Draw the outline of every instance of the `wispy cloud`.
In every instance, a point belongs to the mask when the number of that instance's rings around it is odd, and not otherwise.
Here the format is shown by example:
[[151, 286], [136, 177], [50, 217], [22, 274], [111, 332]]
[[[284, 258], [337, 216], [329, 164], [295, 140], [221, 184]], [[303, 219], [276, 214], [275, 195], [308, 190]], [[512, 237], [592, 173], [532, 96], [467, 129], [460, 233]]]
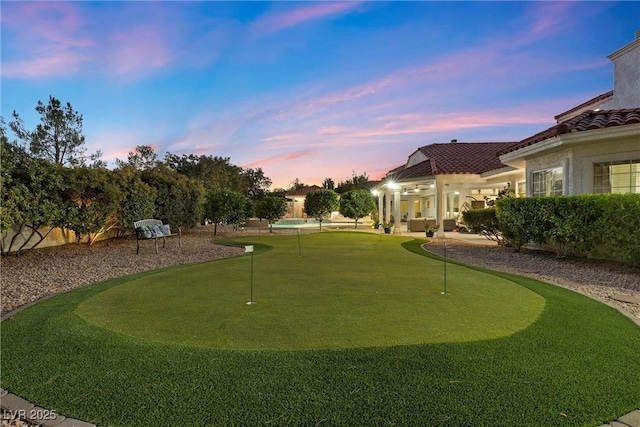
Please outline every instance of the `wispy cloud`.
[[253, 22], [249, 30], [254, 37], [263, 36], [302, 24], [308, 22], [346, 13], [351, 11], [359, 6], [360, 2], [352, 1], [340, 2], [320, 2], [308, 3], [303, 6], [292, 8], [287, 7], [279, 10], [270, 11]]
[[251, 161], [244, 164], [244, 167], [248, 168], [252, 168], [266, 166], [275, 163], [279, 163], [283, 161], [287, 161], [296, 160], [307, 157], [313, 154], [315, 150], [307, 149], [288, 153], [265, 157], [259, 158]]
[[[3, 59], [2, 76], [6, 78], [73, 78], [80, 76], [112, 77], [121, 80], [138, 80], [174, 62], [182, 46], [183, 23], [180, 16], [167, 17], [161, 12], [153, 14], [152, 5], [143, 10], [144, 5], [122, 3], [124, 7], [109, 9], [102, 17], [89, 13], [90, 6], [81, 2], [11, 2], [3, 5], [2, 21], [3, 29]], [[144, 15], [148, 18], [132, 22], [131, 16]], [[6, 52], [12, 52], [8, 61]], [[152, 15], [155, 21], [147, 16]]]
[[[78, 72], [94, 44], [94, 40], [88, 34], [84, 20], [74, 4], [59, 2], [17, 2], [3, 4], [2, 18], [3, 32], [3, 49], [19, 53], [18, 59], [3, 59], [2, 76], [8, 78], [38, 78], [54, 76], [68, 76]], [[28, 22], [28, 26], [23, 25]]]
[[130, 29], [114, 31], [109, 37], [108, 51], [105, 56], [108, 60], [107, 64], [115, 76], [133, 78], [163, 67], [170, 63], [172, 59], [167, 44], [163, 35], [158, 29], [152, 26], [136, 26]]

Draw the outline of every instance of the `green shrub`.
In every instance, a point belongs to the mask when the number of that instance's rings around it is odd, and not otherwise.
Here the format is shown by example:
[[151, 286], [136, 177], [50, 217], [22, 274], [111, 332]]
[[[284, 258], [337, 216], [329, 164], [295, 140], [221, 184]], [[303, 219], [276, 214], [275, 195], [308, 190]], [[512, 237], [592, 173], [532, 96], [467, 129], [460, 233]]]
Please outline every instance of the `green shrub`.
[[498, 224], [495, 208], [487, 208], [485, 209], [477, 209], [466, 211], [462, 213], [465, 224], [474, 232], [479, 232], [491, 228], [495, 228]]
[[498, 200], [496, 204], [496, 213], [499, 223], [499, 227], [505, 237], [513, 243], [518, 251], [523, 244], [530, 242], [540, 244], [549, 244], [554, 246], [558, 255], [573, 253], [616, 259], [636, 265], [640, 263], [640, 194], [590, 194], [586, 195], [533, 198], [511, 198]]
[[499, 227], [504, 237], [518, 250], [526, 243], [531, 242], [541, 244], [546, 242], [544, 232], [546, 228], [540, 205], [541, 198], [504, 198], [496, 201], [496, 213], [499, 223]]
[[602, 247], [595, 247], [594, 251], [597, 255], [610, 257], [628, 262], [636, 266], [640, 265], [640, 194], [609, 194], [603, 196], [598, 202], [600, 209], [599, 214], [592, 227], [594, 235], [599, 236], [598, 243], [602, 243]]

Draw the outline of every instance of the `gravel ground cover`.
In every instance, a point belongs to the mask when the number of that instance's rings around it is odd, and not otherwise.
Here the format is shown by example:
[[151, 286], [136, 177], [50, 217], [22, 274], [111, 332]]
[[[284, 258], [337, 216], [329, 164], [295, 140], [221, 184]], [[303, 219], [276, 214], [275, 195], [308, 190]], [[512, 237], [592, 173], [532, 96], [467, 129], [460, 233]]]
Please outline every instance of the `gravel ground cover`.
[[[516, 253], [512, 248], [475, 244], [453, 239], [446, 239], [447, 257], [467, 264], [529, 277], [568, 288], [622, 309], [640, 321], [640, 304], [634, 304], [613, 300], [612, 296], [623, 295], [640, 299], [640, 269], [635, 269], [627, 265], [611, 261], [575, 258], [557, 258], [554, 253], [531, 250]], [[432, 239], [431, 243], [424, 246], [427, 250], [441, 256], [444, 254], [444, 239]]]
[[[159, 242], [159, 254], [155, 253], [154, 242], [150, 240], [140, 242], [140, 253], [136, 256], [136, 244], [135, 237], [113, 239], [108, 242], [98, 242], [91, 246], [72, 244], [29, 251], [18, 257], [12, 256], [2, 258], [0, 266], [2, 271], [0, 282], [2, 293], [0, 308], [3, 315], [15, 309], [48, 296], [113, 278], [145, 271], [182, 264], [207, 261], [235, 255], [241, 253], [242, 249], [214, 244], [212, 227], [201, 227], [183, 234], [180, 248], [177, 236], [166, 239], [165, 249]], [[222, 235], [230, 233], [223, 229]]]

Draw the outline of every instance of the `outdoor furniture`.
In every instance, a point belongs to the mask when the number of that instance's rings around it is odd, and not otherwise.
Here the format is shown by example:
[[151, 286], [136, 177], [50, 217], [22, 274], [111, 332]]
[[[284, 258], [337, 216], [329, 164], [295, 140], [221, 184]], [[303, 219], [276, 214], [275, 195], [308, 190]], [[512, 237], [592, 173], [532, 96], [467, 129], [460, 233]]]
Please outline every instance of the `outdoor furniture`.
[[420, 218], [412, 218], [414, 219], [409, 219], [407, 228], [409, 232], [421, 232], [425, 231], [425, 225], [435, 228], [436, 226], [436, 219]]
[[161, 238], [163, 243], [163, 249], [165, 246], [167, 236], [168, 237], [178, 236], [179, 246], [181, 246], [181, 228], [178, 226], [178, 233], [172, 233], [169, 224], [163, 224], [161, 220], [153, 219], [145, 219], [134, 222], [134, 225], [136, 236], [137, 247], [136, 254], [139, 254], [140, 242], [142, 240], [149, 240], [153, 239], [155, 242], [155, 252], [158, 253], [158, 239]]
[[453, 231], [456, 227], [456, 220], [454, 219], [444, 219], [443, 222], [443, 230], [446, 231]]

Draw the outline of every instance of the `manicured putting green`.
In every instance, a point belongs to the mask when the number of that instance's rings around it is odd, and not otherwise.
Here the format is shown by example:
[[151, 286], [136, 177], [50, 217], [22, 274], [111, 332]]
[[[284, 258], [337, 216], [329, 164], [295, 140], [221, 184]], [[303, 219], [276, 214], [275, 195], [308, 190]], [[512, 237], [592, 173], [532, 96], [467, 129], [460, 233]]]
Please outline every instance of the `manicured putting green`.
[[452, 264], [447, 265], [447, 295], [442, 295], [444, 266], [442, 261], [417, 255], [399, 245], [412, 239], [358, 233], [336, 232], [297, 236], [267, 236], [239, 242], [256, 245], [253, 263], [254, 300], [258, 303], [250, 306], [251, 256], [247, 254], [240, 257], [161, 271], [122, 283], [85, 300], [77, 307], [77, 314], [90, 324], [136, 338], [159, 342], [239, 350], [289, 350], [335, 348], [374, 347], [413, 344], [474, 341], [509, 336], [531, 325], [544, 309], [545, 301], [540, 295], [507, 279]]

